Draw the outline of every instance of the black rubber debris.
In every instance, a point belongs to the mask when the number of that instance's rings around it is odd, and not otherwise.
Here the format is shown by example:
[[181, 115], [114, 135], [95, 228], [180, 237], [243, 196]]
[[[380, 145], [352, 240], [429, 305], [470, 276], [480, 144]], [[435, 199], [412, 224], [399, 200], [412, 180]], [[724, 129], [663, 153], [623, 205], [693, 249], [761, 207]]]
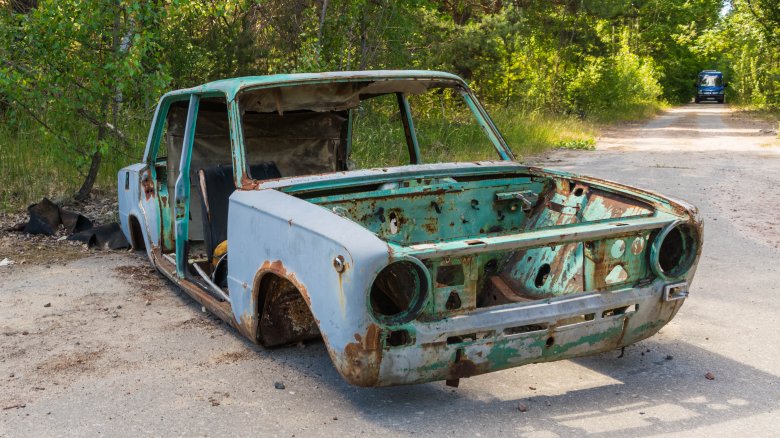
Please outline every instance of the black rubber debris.
[[95, 227], [92, 221], [81, 214], [63, 209], [48, 199], [44, 197], [39, 203], [33, 204], [28, 207], [29, 218], [28, 222], [19, 224], [9, 230], [33, 234], [52, 236], [62, 226], [68, 235], [68, 240], [84, 242], [91, 248], [108, 249], [114, 250], [127, 249], [130, 245], [117, 223], [108, 224]]
[[126, 239], [120, 228], [118, 222], [105, 225], [99, 226], [71, 235], [66, 239], [69, 240], [84, 242], [91, 248], [108, 249], [112, 250], [125, 249], [129, 248], [130, 244]]

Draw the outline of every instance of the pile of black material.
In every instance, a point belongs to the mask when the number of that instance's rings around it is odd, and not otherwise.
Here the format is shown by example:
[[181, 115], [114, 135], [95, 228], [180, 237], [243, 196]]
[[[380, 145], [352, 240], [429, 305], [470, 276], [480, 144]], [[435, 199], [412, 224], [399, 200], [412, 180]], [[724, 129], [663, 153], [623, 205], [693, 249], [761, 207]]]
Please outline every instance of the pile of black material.
[[112, 223], [95, 227], [91, 220], [80, 214], [63, 209], [45, 197], [41, 202], [28, 206], [28, 212], [30, 217], [28, 222], [20, 224], [12, 228], [12, 231], [43, 235], [54, 235], [62, 227], [68, 236], [67, 240], [84, 242], [91, 248], [109, 249], [113, 250], [130, 248], [129, 244], [117, 223]]

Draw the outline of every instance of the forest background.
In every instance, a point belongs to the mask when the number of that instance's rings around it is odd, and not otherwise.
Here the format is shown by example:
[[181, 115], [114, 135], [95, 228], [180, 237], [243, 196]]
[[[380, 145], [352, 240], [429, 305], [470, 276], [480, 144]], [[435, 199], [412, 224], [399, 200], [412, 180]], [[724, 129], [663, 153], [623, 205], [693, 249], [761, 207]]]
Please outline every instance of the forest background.
[[780, 1], [768, 0], [269, 0], [186, 1], [167, 0], [0, 0], [0, 211], [17, 209], [42, 197], [87, 199], [93, 192], [114, 192], [118, 168], [139, 161], [157, 100], [164, 92], [227, 77], [297, 72], [376, 69], [432, 69], [453, 72], [467, 80], [486, 105], [515, 152], [521, 157], [555, 147], [590, 148], [603, 124], [646, 118], [668, 105], [690, 102], [695, 90], [693, 83], [700, 69], [718, 69], [724, 72], [729, 102], [771, 113], [780, 109]]

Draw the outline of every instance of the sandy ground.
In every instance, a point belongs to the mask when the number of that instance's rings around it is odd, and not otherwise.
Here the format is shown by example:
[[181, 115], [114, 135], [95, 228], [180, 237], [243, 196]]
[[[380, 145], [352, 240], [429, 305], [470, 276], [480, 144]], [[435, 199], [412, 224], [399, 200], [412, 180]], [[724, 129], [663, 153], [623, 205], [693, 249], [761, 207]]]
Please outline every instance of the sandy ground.
[[[533, 160], [538, 164], [608, 178], [689, 200], [700, 207], [705, 221], [705, 247], [690, 297], [676, 318], [655, 337], [627, 348], [622, 359], [617, 351], [583, 359], [528, 366], [463, 380], [457, 390], [438, 383], [383, 389], [363, 389], [347, 386], [336, 373], [322, 344], [267, 350], [253, 345], [208, 314], [152, 271], [143, 257], [130, 253], [104, 253], [73, 249], [38, 249], [35, 243], [23, 243], [31, 261], [0, 268], [0, 436], [128, 436], [151, 435], [368, 436], [411, 435], [494, 436], [651, 435], [776, 436], [780, 427], [780, 300], [780, 196], [775, 184], [780, 180], [780, 146], [767, 123], [740, 118], [721, 105], [691, 105], [671, 110], [648, 123], [608, 131], [594, 152], [558, 151]], [[0, 238], [0, 258], [18, 255], [20, 243], [7, 236]], [[282, 382], [286, 389], [275, 389], [275, 382]]]

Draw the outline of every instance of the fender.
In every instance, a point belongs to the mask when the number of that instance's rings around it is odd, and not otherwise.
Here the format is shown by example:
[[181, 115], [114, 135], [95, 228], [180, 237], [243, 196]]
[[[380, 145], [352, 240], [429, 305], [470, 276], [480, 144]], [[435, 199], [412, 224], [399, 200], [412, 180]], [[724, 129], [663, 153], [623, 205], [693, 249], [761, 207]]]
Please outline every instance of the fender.
[[[389, 263], [390, 251], [387, 244], [365, 228], [322, 207], [272, 189], [258, 190], [237, 190], [231, 195], [229, 207], [228, 232], [228, 283], [233, 313], [242, 333], [254, 341], [257, 332], [259, 300], [258, 293], [259, 282], [264, 275], [270, 272], [288, 280], [298, 288], [311, 310], [330, 354], [340, 373], [350, 380], [341, 364], [346, 362], [344, 349], [365, 336], [375, 326], [366, 309], [368, 291], [376, 273]], [[341, 273], [334, 266], [334, 258], [343, 257], [344, 269]]]

